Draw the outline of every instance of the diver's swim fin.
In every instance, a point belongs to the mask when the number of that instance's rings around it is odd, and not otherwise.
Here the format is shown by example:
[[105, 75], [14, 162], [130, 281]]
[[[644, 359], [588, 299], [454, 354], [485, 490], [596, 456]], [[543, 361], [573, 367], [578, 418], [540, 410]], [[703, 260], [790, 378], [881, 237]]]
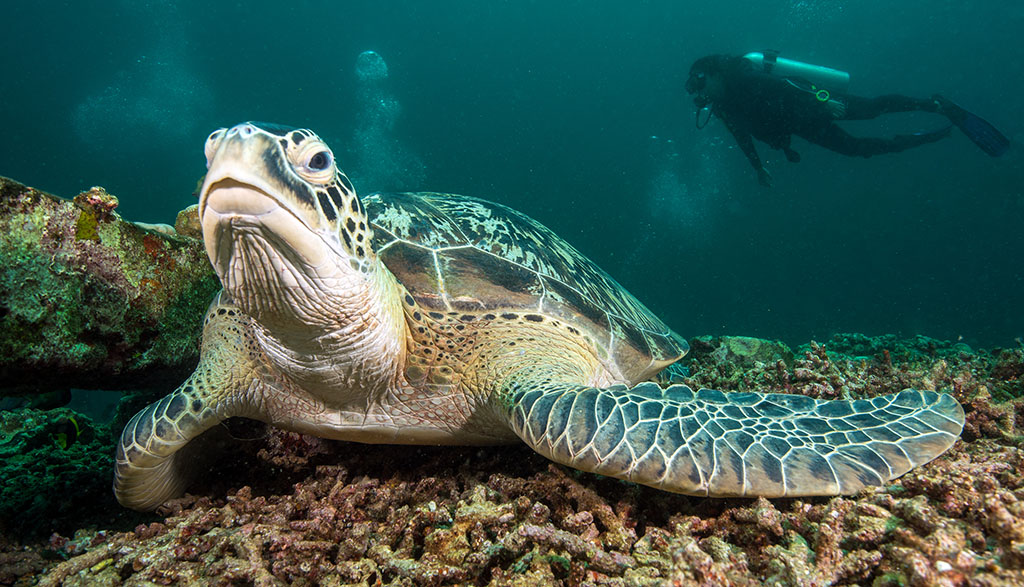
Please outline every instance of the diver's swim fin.
[[1006, 153], [1010, 143], [1009, 139], [987, 121], [961, 107], [950, 100], [940, 95], [936, 95], [932, 98], [938, 105], [938, 112], [944, 115], [984, 152], [993, 157], [998, 157]]

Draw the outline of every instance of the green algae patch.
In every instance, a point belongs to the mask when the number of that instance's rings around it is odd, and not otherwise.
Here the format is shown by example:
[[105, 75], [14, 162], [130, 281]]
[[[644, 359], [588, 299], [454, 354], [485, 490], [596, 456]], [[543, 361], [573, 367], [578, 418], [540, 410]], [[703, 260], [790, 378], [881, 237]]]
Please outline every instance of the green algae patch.
[[84, 240], [99, 241], [100, 237], [97, 231], [98, 222], [94, 213], [87, 211], [81, 211], [79, 214], [75, 224], [75, 240]]

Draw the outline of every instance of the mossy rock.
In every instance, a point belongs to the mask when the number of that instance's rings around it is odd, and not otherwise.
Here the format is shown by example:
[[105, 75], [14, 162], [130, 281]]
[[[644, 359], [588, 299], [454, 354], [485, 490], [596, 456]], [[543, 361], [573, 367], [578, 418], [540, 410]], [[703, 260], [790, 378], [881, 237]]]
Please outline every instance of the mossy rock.
[[112, 518], [124, 515], [124, 510], [117, 505], [110, 488], [114, 449], [114, 437], [109, 428], [69, 409], [61, 408], [49, 411], [29, 409], [0, 412], [0, 530], [27, 537], [44, 538], [54, 532], [69, 533], [88, 524], [100, 522], [109, 523]]
[[200, 239], [164, 233], [127, 221], [107, 210], [102, 217], [71, 202], [0, 177], [0, 261], [5, 269], [0, 276], [0, 396], [40, 394], [67, 388], [110, 389], [174, 385], [186, 376], [197, 362], [202, 316], [219, 285]]

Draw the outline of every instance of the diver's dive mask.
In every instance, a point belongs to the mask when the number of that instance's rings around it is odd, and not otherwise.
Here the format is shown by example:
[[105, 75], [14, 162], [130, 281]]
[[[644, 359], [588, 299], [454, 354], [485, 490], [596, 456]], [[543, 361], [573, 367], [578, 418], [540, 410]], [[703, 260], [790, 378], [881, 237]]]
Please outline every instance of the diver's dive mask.
[[699, 72], [691, 72], [685, 86], [686, 91], [691, 94], [697, 93], [704, 89], [707, 80], [706, 77], [706, 73], [697, 71]]

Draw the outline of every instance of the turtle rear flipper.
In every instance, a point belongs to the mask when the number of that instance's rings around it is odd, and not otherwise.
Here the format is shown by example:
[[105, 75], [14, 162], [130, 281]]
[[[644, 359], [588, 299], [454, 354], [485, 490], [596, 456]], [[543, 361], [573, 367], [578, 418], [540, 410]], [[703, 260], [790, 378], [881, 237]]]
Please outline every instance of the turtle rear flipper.
[[774, 497], [851, 494], [866, 486], [883, 484], [940, 455], [956, 441], [964, 423], [963, 409], [951, 396], [934, 392], [910, 390], [869, 400], [832, 401], [787, 394], [727, 393], [704, 389], [695, 392], [683, 384], [663, 389], [653, 383], [643, 383], [630, 389], [620, 386], [605, 389], [547, 384], [511, 392], [506, 410], [515, 432], [539, 453], [568, 466], [688, 495]]
[[210, 307], [205, 322], [200, 362], [195, 371], [177, 390], [160, 400], [151, 404], [133, 417], [122, 432], [115, 459], [114, 493], [122, 505], [140, 511], [153, 510], [165, 501], [178, 496], [183, 492], [195, 463], [179, 451], [193, 439], [228, 417], [251, 415], [250, 400], [260, 383], [255, 378], [256, 369], [252, 362], [252, 345], [243, 315], [218, 297]]

